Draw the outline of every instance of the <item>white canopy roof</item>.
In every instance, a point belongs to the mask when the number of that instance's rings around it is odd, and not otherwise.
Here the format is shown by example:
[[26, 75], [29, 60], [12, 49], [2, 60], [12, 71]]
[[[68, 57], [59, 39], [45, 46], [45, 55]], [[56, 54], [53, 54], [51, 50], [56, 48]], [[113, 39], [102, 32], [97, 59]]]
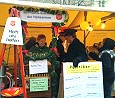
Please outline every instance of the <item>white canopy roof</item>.
[[17, 5], [28, 6], [42, 8], [54, 9], [61, 10], [69, 10], [84, 11], [94, 11], [109, 12], [115, 12], [114, 8], [109, 6], [105, 7], [89, 7], [81, 6], [67, 5], [52, 4], [46, 3], [42, 3], [29, 1], [25, 1], [11, 0], [0, 0], [0, 3], [13, 4]]

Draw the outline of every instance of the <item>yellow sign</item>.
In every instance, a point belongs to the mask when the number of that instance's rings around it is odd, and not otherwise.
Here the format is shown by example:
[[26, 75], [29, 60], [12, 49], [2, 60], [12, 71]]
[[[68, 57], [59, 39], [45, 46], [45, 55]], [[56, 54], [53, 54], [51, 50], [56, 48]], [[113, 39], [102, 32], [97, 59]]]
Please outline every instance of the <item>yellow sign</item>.
[[82, 65], [84, 64], [80, 65], [77, 67], [72, 66], [68, 66], [66, 67], [66, 71], [67, 73], [65, 74], [69, 74], [82, 73], [89, 73], [96, 72], [100, 72], [100, 65], [98, 64], [93, 64], [93, 66], [91, 65]]

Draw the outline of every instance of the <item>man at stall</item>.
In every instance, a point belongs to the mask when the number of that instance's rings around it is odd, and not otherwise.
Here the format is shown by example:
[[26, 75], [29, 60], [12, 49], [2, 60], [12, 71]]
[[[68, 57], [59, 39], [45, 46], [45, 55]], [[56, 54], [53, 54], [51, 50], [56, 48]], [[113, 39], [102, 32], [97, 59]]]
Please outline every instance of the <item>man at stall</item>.
[[59, 34], [57, 42], [57, 48], [59, 55], [60, 56], [56, 59], [60, 62], [60, 69], [59, 67], [56, 71], [57, 75], [58, 79], [57, 77], [58, 85], [58, 91], [59, 89], [60, 74], [61, 70], [61, 65], [66, 53], [65, 54], [63, 43], [65, 41], [65, 37], [64, 34], [66, 33], [62, 32], [59, 32]]
[[68, 47], [67, 53], [64, 59], [64, 62], [73, 62], [73, 66], [77, 67], [79, 62], [86, 61], [88, 60], [88, 57], [86, 51], [85, 45], [81, 42], [80, 42], [78, 38], [76, 38], [76, 34], [77, 30], [73, 29], [66, 29], [64, 30], [65, 34], [65, 39], [66, 39], [68, 43], [70, 43]]
[[64, 57], [65, 57], [65, 53], [63, 43], [65, 40], [65, 35], [64, 37], [65, 33], [63, 32], [59, 32], [59, 34], [57, 42], [57, 48], [59, 55], [58, 59], [61, 63], [62, 62]]

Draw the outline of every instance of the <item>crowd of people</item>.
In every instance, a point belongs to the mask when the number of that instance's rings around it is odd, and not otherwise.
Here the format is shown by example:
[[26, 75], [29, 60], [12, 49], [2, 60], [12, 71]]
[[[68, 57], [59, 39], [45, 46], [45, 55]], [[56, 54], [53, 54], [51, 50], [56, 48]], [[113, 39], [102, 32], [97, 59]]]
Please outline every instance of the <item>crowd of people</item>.
[[[57, 60], [60, 61], [60, 66], [62, 63], [63, 62], [73, 62], [73, 66], [76, 67], [78, 66], [79, 62], [88, 61], [90, 59], [96, 60], [97, 61], [101, 61], [102, 63], [103, 72], [103, 76], [104, 94], [104, 98], [112, 98], [111, 93], [112, 89], [112, 85], [114, 81], [115, 76], [114, 71], [114, 66], [115, 48], [115, 41], [113, 39], [109, 38], [104, 38], [102, 42], [96, 43], [92, 46], [92, 50], [88, 51], [85, 46], [76, 36], [76, 34], [77, 30], [73, 29], [66, 29], [62, 32], [60, 32], [58, 37], [57, 44], [57, 48], [59, 55], [58, 57], [57, 55]], [[25, 45], [26, 49], [29, 51], [36, 49], [39, 53], [46, 50], [43, 49], [49, 49], [51, 48], [47, 46], [46, 42], [46, 38], [44, 34], [39, 34], [37, 38], [38, 39], [33, 38], [33, 37], [29, 39], [29, 40]], [[63, 43], [65, 40], [69, 43], [68, 50], [67, 48], [67, 52], [64, 51], [64, 48]], [[58, 83], [60, 78], [61, 67], [56, 71], [56, 72], [58, 76], [58, 81], [57, 79]], [[50, 63], [49, 61], [49, 65], [51, 65]], [[58, 86], [59, 88], [59, 83]]]

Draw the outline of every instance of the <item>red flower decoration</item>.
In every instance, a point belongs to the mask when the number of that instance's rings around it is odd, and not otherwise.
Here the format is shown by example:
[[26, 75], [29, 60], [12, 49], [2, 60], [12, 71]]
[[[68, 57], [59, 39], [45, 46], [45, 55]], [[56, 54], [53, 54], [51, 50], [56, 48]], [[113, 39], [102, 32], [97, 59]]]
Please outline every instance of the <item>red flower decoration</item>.
[[28, 54], [28, 50], [23, 50], [23, 52], [24, 52], [26, 56], [30, 56]]
[[57, 48], [51, 48], [51, 50], [55, 52], [55, 53], [59, 58], [59, 54]]

